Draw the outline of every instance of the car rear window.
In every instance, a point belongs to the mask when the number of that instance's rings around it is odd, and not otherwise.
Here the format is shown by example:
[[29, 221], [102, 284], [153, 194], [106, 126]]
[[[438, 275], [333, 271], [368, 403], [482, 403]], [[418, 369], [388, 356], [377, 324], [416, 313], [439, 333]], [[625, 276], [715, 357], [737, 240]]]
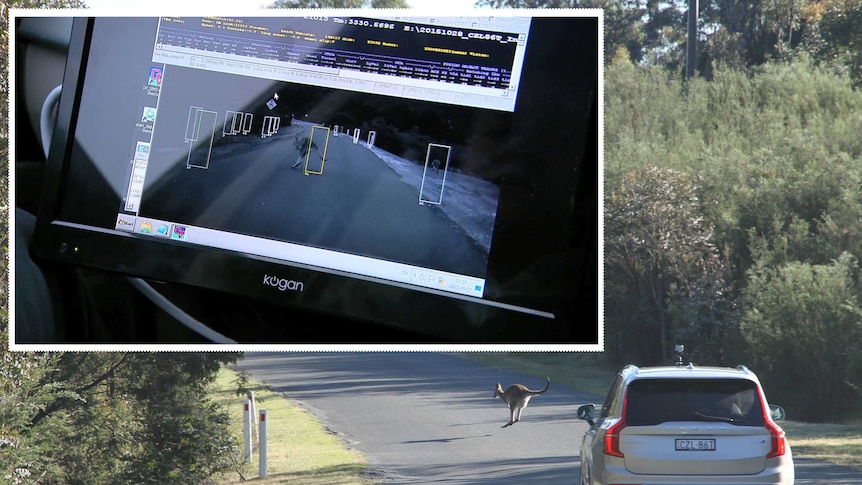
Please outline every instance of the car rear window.
[[626, 423], [630, 426], [644, 426], [655, 425], [667, 422], [696, 421], [722, 422], [745, 426], [760, 426], [764, 425], [762, 408], [755, 382], [743, 379], [640, 379], [629, 384], [626, 407]]

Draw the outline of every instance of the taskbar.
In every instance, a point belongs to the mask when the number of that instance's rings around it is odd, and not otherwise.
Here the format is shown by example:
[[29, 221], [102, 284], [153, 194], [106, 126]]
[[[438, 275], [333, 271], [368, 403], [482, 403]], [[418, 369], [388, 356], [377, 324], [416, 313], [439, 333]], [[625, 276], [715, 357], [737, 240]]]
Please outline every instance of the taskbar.
[[352, 254], [286, 242], [149, 218], [122, 213], [118, 213], [115, 226], [116, 230], [215, 248], [240, 252], [352, 274], [416, 286], [480, 299], [484, 296], [485, 279]]

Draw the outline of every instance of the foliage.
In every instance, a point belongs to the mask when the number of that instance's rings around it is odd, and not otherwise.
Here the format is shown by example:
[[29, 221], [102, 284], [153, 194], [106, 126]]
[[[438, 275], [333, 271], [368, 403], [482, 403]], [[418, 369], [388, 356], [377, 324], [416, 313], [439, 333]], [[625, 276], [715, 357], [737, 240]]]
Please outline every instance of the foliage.
[[[752, 75], [732, 69], [719, 69], [711, 83], [698, 78], [688, 84], [688, 95], [685, 99], [683, 82], [660, 68], [641, 68], [622, 62], [606, 69], [605, 162], [607, 194], [625, 172], [656, 166], [700, 174], [704, 182], [705, 215], [716, 226], [716, 236], [736, 267], [734, 279], [739, 279], [750, 262], [748, 229], [753, 227], [769, 240], [774, 232], [788, 228], [794, 214], [813, 229], [837, 231], [835, 217], [849, 224], [859, 205], [852, 202], [860, 167], [858, 161], [862, 153], [862, 94], [853, 90], [847, 77], [833, 75], [802, 58], [791, 63], [765, 66]], [[790, 239], [790, 251], [821, 264], [837, 258], [842, 250], [861, 255], [862, 248], [847, 238], [829, 242], [840, 251], [812, 252], [826, 242], [824, 232], [802, 233]], [[813, 249], [810, 236], [819, 238]]]
[[[763, 21], [766, 15], [764, 8], [765, 2], [751, 2], [744, 0], [715, 0], [709, 2], [705, 2], [701, 9], [703, 17], [707, 22], [718, 26], [719, 37], [711, 40], [719, 47], [712, 47], [716, 51], [725, 53], [738, 52], [744, 65], [759, 65], [766, 61], [770, 56], [776, 41], [775, 33], [768, 28], [767, 23]], [[720, 63], [722, 58], [716, 58]]]
[[859, 304], [859, 291], [857, 283], [859, 269], [855, 258], [846, 253], [827, 266], [796, 262], [780, 266], [756, 266], [750, 271], [749, 285], [745, 293], [746, 312], [742, 322], [742, 332], [751, 348], [751, 361], [771, 387], [770, 395], [773, 401], [792, 403], [797, 419], [808, 421], [834, 421], [848, 415], [862, 404], [862, 356], [858, 351], [862, 343], [862, 308]]
[[23, 354], [9, 352], [6, 346], [8, 337], [5, 321], [0, 329], [0, 400], [0, 478], [8, 483], [30, 483], [40, 480], [43, 475], [57, 473], [49, 452], [53, 438], [66, 431], [66, 424], [60, 420], [44, 420], [33, 424], [33, 418], [44, 410], [58, 396], [73, 397], [60, 385], [44, 385], [56, 368], [58, 356], [49, 354]]
[[668, 360], [669, 354], [668, 329], [670, 325], [667, 302], [673, 300], [683, 301], [704, 296], [701, 290], [714, 286], [718, 297], [721, 293], [723, 266], [712, 238], [713, 230], [700, 214], [699, 177], [669, 169], [650, 168], [634, 171], [623, 176], [618, 186], [611, 190], [605, 201], [605, 251], [606, 299], [607, 319], [613, 319], [617, 347], [632, 347], [640, 362], [652, 364]]
[[0, 476], [23, 483], [77, 483], [100, 484], [127, 483], [201, 483], [217, 472], [229, 466], [229, 457], [236, 444], [229, 432], [227, 414], [207, 400], [206, 385], [213, 380], [221, 364], [237, 357], [230, 354], [132, 353], [10, 353], [3, 342], [0, 366], [0, 449]]
[[[690, 291], [680, 292], [684, 285], [647, 285], [648, 282], [677, 282], [684, 265], [649, 264], [645, 261], [670, 261], [689, 250], [683, 242], [674, 242], [674, 251], [647, 252], [649, 237], [639, 236], [644, 243], [635, 253], [642, 262], [630, 272], [618, 270], [618, 240], [634, 234], [650, 234], [605, 219], [605, 318], [609, 354], [623, 363], [645, 359], [638, 347], [649, 334], [654, 359], [660, 344], [684, 343], [696, 362], [716, 364], [749, 364], [792, 415], [816, 420], [839, 419], [851, 413], [845, 404], [858, 404], [859, 361], [847, 356], [860, 345], [857, 330], [862, 321], [856, 309], [861, 288], [854, 260], [862, 251], [862, 151], [862, 92], [854, 89], [850, 76], [802, 54], [789, 61], [742, 69], [718, 65], [711, 80], [696, 78], [687, 83], [662, 67], [643, 67], [619, 58], [605, 69], [605, 208], [608, 218], [625, 203], [642, 208], [628, 218], [654, 232], [662, 228], [659, 209], [680, 211], [679, 220], [701, 220], [700, 226], [679, 225], [679, 229], [710, 236], [715, 253], [691, 252], [717, 258], [716, 271], [688, 280]], [[649, 180], [651, 171], [697, 182], [698, 203], [685, 207]], [[807, 392], [803, 395], [782, 394], [787, 388], [808, 389], [798, 378], [812, 379], [821, 375], [833, 399]], [[827, 368], [812, 363], [807, 374], [800, 371], [814, 355], [842, 366], [833, 376]], [[673, 288], [647, 306], [645, 297], [655, 288]], [[655, 330], [664, 317], [666, 338], [656, 339]], [[808, 303], [798, 301], [795, 292], [811, 296]]]
[[862, 23], [862, 3], [855, 0], [820, 0], [809, 3], [804, 10], [804, 17], [811, 27], [805, 35], [806, 50], [820, 61], [850, 75], [857, 87], [862, 86], [862, 31], [859, 27]]
[[775, 61], [789, 61], [804, 53], [810, 55], [816, 64], [822, 64], [839, 73], [849, 74], [856, 86], [862, 85], [862, 29], [862, 4], [857, 0], [776, 0], [768, 2], [751, 2], [743, 0], [712, 0], [701, 4], [701, 55], [698, 68], [706, 77], [711, 77], [713, 70], [722, 65], [744, 70]]

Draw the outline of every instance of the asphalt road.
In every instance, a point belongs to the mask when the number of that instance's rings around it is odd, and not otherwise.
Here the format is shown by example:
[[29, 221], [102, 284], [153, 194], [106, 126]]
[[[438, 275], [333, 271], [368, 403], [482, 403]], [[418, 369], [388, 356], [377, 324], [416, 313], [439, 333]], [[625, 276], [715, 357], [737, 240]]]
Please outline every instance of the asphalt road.
[[466, 234], [434, 207], [420, 204], [416, 193], [362, 143], [354, 144], [352, 138], [343, 135], [329, 138], [324, 164], [320, 162], [326, 137], [315, 136], [317, 146], [310, 153], [309, 170], [320, 174], [304, 174], [304, 164], [294, 166], [303, 153], [296, 148], [297, 140], [309, 136], [311, 125], [303, 123], [282, 128], [278, 134], [264, 140], [252, 135], [228, 137], [213, 148], [208, 168], [186, 168], [186, 155], [178, 149], [164, 154], [153, 152], [153, 166], [163, 166], [157, 178], [149, 179], [140, 213], [154, 218], [305, 244], [462, 274], [485, 276], [486, 255]]
[[[424, 483], [567, 484], [576, 483], [579, 472], [579, 444], [586, 425], [575, 417], [579, 404], [602, 401], [600, 397], [572, 389], [553, 382], [548, 393], [533, 398], [523, 414], [521, 422], [504, 429], [500, 427], [509, 420], [509, 412], [501, 400], [492, 398], [495, 383], [499, 381], [505, 386], [518, 382], [533, 388], [543, 388], [544, 380], [503, 369], [484, 366], [455, 355], [436, 353], [250, 353], [236, 365], [316, 415], [326, 427], [368, 457], [370, 478], [380, 483]], [[797, 485], [857, 485], [862, 483], [862, 472], [811, 460], [796, 458]]]
[[367, 456], [372, 480], [389, 483], [478, 483], [513, 484], [536, 483], [573, 483], [577, 478], [579, 439], [586, 427], [575, 415], [578, 404], [596, 401], [593, 396], [552, 383], [548, 393], [532, 398], [519, 423], [504, 429], [500, 427], [509, 421], [509, 411], [501, 400], [492, 398], [496, 381], [505, 387], [518, 381], [532, 388], [543, 388], [544, 380], [480, 365], [456, 356], [430, 353], [302, 354], [251, 354], [237, 365], [312, 412], [330, 429]]

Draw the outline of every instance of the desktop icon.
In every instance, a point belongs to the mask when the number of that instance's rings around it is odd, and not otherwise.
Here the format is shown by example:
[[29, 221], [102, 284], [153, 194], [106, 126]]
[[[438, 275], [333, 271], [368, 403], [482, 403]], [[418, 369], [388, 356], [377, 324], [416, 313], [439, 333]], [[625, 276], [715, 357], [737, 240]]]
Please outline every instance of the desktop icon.
[[162, 75], [163, 71], [162, 68], [153, 66], [155, 67], [151, 67], [149, 76], [148, 85], [153, 86], [161, 86], [162, 79]]
[[156, 112], [157, 112], [156, 108], [150, 107], [144, 107], [141, 122], [154, 122], [156, 117]]
[[179, 240], [185, 240], [186, 236], [186, 227], [181, 225], [174, 224], [172, 229], [171, 238]]

